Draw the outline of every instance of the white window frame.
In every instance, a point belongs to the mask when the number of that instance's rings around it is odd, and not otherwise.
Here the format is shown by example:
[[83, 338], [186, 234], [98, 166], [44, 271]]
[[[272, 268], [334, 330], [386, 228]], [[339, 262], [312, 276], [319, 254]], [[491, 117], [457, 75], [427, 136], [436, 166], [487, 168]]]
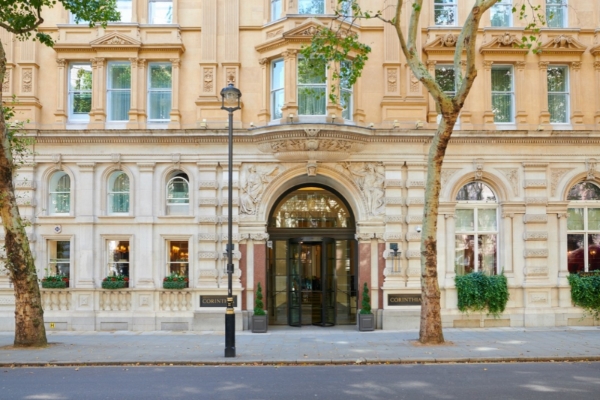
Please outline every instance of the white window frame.
[[[121, 17], [119, 22], [124, 23], [129, 23], [133, 22], [133, 6], [134, 8], [133, 0], [116, 0], [116, 9], [120, 14], [121, 12]], [[129, 7], [124, 6], [129, 3]]]
[[[172, 64], [169, 62], [152, 62], [148, 64], [147, 85], [148, 89], [147, 94], [147, 102], [148, 118], [148, 122], [157, 123], [161, 123], [170, 122], [170, 112], [172, 108], [173, 96], [173, 87]], [[151, 93], [169, 93], [171, 100], [171, 107], [169, 107], [169, 117], [162, 119], [154, 119], [150, 118], [151, 112]], [[171, 87], [167, 89], [168, 88], [152, 88], [151, 83], [151, 72], [152, 68], [158, 66], [171, 66]]]
[[[490, 26], [495, 27], [513, 27], [513, 15], [512, 10], [513, 4], [513, 0], [500, 0], [495, 4], [494, 4], [490, 10]], [[508, 14], [508, 25], [493, 25], [493, 16], [496, 11], [503, 14]]]
[[[51, 238], [46, 238], [47, 252], [47, 271], [46, 276], [51, 275], [64, 275], [68, 277], [71, 282], [72, 279], [71, 269], [72, 263], [73, 249], [73, 245], [72, 241], [70, 237], [58, 238], [60, 237], [55, 237]], [[69, 258], [58, 258], [56, 252], [57, 254], [57, 248], [58, 242], [69, 242]], [[60, 264], [67, 264], [67, 272], [68, 273], [64, 274], [64, 269], [61, 271], [58, 266]], [[55, 263], [56, 265], [54, 269], [50, 266]], [[52, 258], [53, 253], [56, 257]]]
[[[298, 0], [298, 14], [305, 15], [321, 15], [325, 14], [326, 10], [326, 7], [325, 0]], [[317, 13], [313, 12], [312, 8], [309, 10], [312, 12], [300, 12], [302, 11], [301, 7], [301, 3], [306, 4], [313, 3], [317, 1], [320, 1], [322, 5], [322, 13]]]
[[[130, 237], [116, 236], [105, 236], [105, 243], [106, 268], [104, 276], [121, 275], [127, 276], [131, 279], [131, 255], [132, 257], [131, 246], [132, 242]], [[120, 243], [127, 243], [126, 254], [127, 252], [127, 259], [121, 259], [115, 260], [112, 251], [117, 250], [116, 247], [112, 248], [111, 242], [115, 242], [121, 246], [125, 246]], [[121, 266], [117, 264], [122, 264], [127, 267], [127, 274], [122, 274]], [[119, 252], [124, 252], [123, 250], [119, 249]]]
[[270, 2], [270, 21], [275, 21], [281, 18], [282, 18], [282, 6], [283, 0], [269, 0]]
[[[552, 91], [548, 90], [548, 105], [550, 102], [550, 94], [561, 95], [565, 96], [566, 100], [565, 121], [552, 122], [552, 115], [550, 115], [550, 123], [553, 125], [566, 125], [570, 124], [570, 70], [568, 65], [556, 65], [551, 65], [547, 67], [548, 70], [556, 68], [561, 68], [565, 70], [565, 74], [566, 79], [565, 86], [566, 91]], [[548, 111], [550, 112], [550, 107], [548, 107]]]
[[[437, 0], [434, 0], [434, 10], [433, 14], [434, 22], [433, 20], [434, 26], [458, 26], [458, 0], [454, 0], [453, 2], [449, 3], [438, 3]], [[450, 23], [438, 23], [435, 16], [437, 10], [452, 10], [454, 14], [454, 20]]]
[[[349, 94], [349, 100], [347, 105], [343, 108], [342, 113], [342, 117], [347, 121], [352, 121], [353, 117], [354, 101], [354, 97], [353, 86], [346, 86], [340, 79], [340, 86], [339, 84], [340, 92], [340, 105], [344, 106], [343, 105], [343, 99], [344, 94]], [[342, 63], [349, 63], [352, 61], [348, 60], [349, 61], [342, 61]]]
[[132, 94], [131, 87], [131, 80], [134, 77], [130, 75], [130, 87], [128, 89], [122, 88], [117, 88], [119, 89], [112, 88], [111, 69], [113, 66], [122, 65], [130, 65], [130, 73], [131, 75], [131, 63], [126, 61], [109, 61], [107, 67], [107, 83], [106, 88], [107, 96], [106, 100], [107, 108], [107, 121], [112, 122], [127, 122], [129, 119], [121, 120], [113, 119], [114, 117], [111, 112], [112, 108], [112, 99], [111, 92], [129, 92], [130, 96], [130, 107], [127, 111], [127, 115], [131, 107], [131, 98]]
[[[48, 195], [48, 207], [49, 215], [70, 215], [72, 207], [71, 195], [72, 189], [72, 184], [70, 175], [63, 171], [54, 171], [49, 178]], [[53, 205], [53, 197], [60, 197], [60, 195], [67, 195], [69, 206], [69, 210], [65, 212], [57, 212], [55, 207]], [[63, 177], [67, 177], [69, 181], [69, 191], [58, 191], [57, 186], [59, 182]]]
[[514, 69], [512, 65], [493, 65], [492, 70], [508, 69], [510, 72], [511, 82], [511, 86], [510, 91], [497, 91], [493, 90], [493, 86], [491, 84], [492, 89], [491, 93], [492, 99], [492, 106], [493, 104], [493, 99], [494, 95], [501, 95], [510, 97], [510, 103], [511, 107], [510, 111], [511, 113], [511, 117], [510, 121], [497, 122], [494, 114], [494, 122], [497, 124], [515, 124], [515, 98]]
[[[270, 98], [271, 120], [280, 120], [283, 116], [281, 108], [277, 114], [277, 109], [276, 98], [279, 93], [282, 97], [283, 103], [281, 104], [282, 108], [285, 103], [285, 61], [282, 59], [276, 59], [271, 62], [270, 75], [271, 79]], [[275, 79], [275, 67], [278, 63], [281, 67], [281, 74], [283, 78], [281, 81], [281, 87], [275, 85], [278, 83]]]
[[[78, 122], [89, 122], [90, 119], [89, 114], [76, 114], [73, 109], [74, 103], [74, 95], [77, 93], [89, 93], [91, 102], [93, 86], [90, 90], [84, 89], [74, 89], [72, 86], [72, 82], [71, 75], [75, 67], [80, 66], [88, 66], [90, 74], [92, 74], [92, 68], [91, 63], [81, 62], [73, 62], [69, 63], [68, 74], [68, 115], [69, 121]], [[91, 113], [91, 106], [90, 111]]]
[[[174, 1], [172, 0], [148, 0], [148, 23], [156, 25], [157, 24], [173, 24], [173, 13], [175, 12], [174, 7]], [[154, 16], [155, 11], [153, 9], [152, 4], [154, 3], [170, 3], [171, 5], [171, 18], [169, 22], [156, 22], [154, 21], [155, 15]]]
[[[187, 274], [179, 274], [185, 276], [190, 280], [190, 271], [191, 273], [190, 266], [191, 266], [190, 259], [190, 253], [192, 253], [191, 245], [189, 237], [181, 238], [174, 237], [170, 237], [166, 239], [165, 246], [165, 259], [166, 265], [165, 276], [169, 276], [173, 273], [171, 268], [173, 264], [179, 264], [180, 269], [183, 266], [180, 264], [185, 264]], [[187, 261], [171, 261], [170, 255], [171, 253], [171, 242], [187, 242], [188, 251], [187, 254]]]
[[[131, 208], [131, 179], [128, 174], [121, 170], [116, 170], [111, 172], [108, 178], [107, 183], [107, 213], [110, 215], [129, 215]], [[116, 194], [121, 195], [126, 194], [128, 198], [127, 203], [128, 203], [127, 212], [114, 212], [112, 206], [113, 202], [112, 196]], [[114, 183], [118, 177], [122, 174], [126, 176], [129, 181], [129, 191], [125, 192], [114, 192], [113, 187]]]
[[[562, 28], [568, 28], [568, 0], [546, 0], [546, 22], [549, 28], [553, 28], [557, 29]], [[562, 10], [562, 19], [557, 20], [560, 26], [550, 26], [552, 22], [556, 19], [550, 19], [551, 14], [553, 10]]]
[[[584, 259], [584, 272], [589, 272], [589, 235], [600, 235], [600, 230], [593, 230], [589, 229], [588, 218], [588, 209], [600, 209], [600, 200], [569, 200], [568, 209], [583, 209], [583, 229], [569, 229], [568, 226], [569, 221], [567, 213], [567, 236], [570, 234], [578, 234], [583, 235], [584, 239], [583, 247]], [[570, 253], [567, 246], [567, 269], [568, 267], [568, 258]], [[582, 182], [577, 182], [576, 184], [571, 186], [570, 190], [576, 185]], [[597, 183], [593, 182], [596, 187], [600, 187]], [[568, 244], [568, 237], [567, 242]]]
[[[172, 173], [165, 187], [166, 203], [166, 214], [169, 215], [180, 216], [184, 216], [189, 215], [190, 205], [190, 188], [189, 175], [182, 171], [176, 171], [178, 172]], [[172, 182], [179, 179], [184, 180], [187, 185], [187, 198], [181, 198], [188, 201], [185, 203], [169, 203], [169, 187]], [[182, 210], [181, 212], [174, 212], [174, 211], [178, 205]], [[186, 179], [179, 174], [184, 174], [189, 178]], [[187, 206], [187, 209], [183, 212], [183, 205]]]
[[[305, 117], [323, 117], [327, 115], [327, 109], [328, 87], [328, 69], [325, 65], [325, 79], [323, 83], [314, 83], [302, 84], [299, 82], [300, 74], [300, 64], [303, 57], [298, 57], [296, 82], [297, 90], [296, 97], [298, 105], [298, 115]], [[302, 114], [300, 111], [300, 89], [306, 87], [324, 88], [324, 93], [323, 98], [325, 99], [325, 103], [322, 114]]]

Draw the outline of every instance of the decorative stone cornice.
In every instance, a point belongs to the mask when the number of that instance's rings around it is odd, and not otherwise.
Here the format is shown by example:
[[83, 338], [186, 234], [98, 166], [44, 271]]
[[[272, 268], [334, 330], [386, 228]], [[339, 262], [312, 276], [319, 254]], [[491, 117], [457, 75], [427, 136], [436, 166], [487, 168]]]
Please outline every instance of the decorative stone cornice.
[[528, 53], [528, 49], [522, 47], [522, 42], [517, 39], [516, 35], [514, 35], [509, 32], [505, 32], [500, 35], [493, 35], [491, 41], [482, 45], [479, 50], [481, 54], [507, 54], [519, 54], [524, 55]]
[[529, 180], [525, 180], [524, 183], [524, 188], [546, 188], [547, 186], [547, 181], [544, 179], [533, 179]]
[[546, 231], [529, 231], [523, 233], [523, 239], [526, 241], [544, 241], [548, 239], [548, 232]]
[[425, 198], [423, 197], [409, 197], [407, 200], [407, 204], [408, 206], [419, 205], [424, 205], [425, 203]]
[[546, 223], [548, 219], [548, 218], [547, 214], [525, 214], [523, 217], [523, 221], [525, 224], [534, 223]]
[[212, 242], [216, 242], [217, 240], [217, 236], [214, 234], [204, 234], [204, 233], [198, 235], [198, 240], [201, 241]]
[[218, 200], [215, 198], [199, 198], [198, 201], [199, 206], [209, 206], [216, 207], [218, 204]]
[[401, 233], [397, 233], [387, 232], [383, 234], [383, 239], [386, 241], [401, 240], [403, 239], [403, 235]]
[[524, 257], [527, 258], [544, 258], [548, 257], [548, 250], [546, 249], [525, 249], [524, 252]]
[[409, 188], [424, 188], [425, 186], [425, 181], [423, 180], [408, 180], [406, 183], [406, 187]]
[[525, 204], [532, 205], [547, 205], [548, 203], [548, 198], [543, 196], [539, 196], [537, 197], [526, 197], [525, 200]]
[[406, 240], [410, 242], [417, 242], [421, 240], [421, 233], [419, 232], [408, 232], [406, 235]]
[[218, 221], [218, 217], [215, 215], [210, 215], [208, 216], [199, 216], [198, 218], [198, 222], [201, 224], [216, 224]]
[[384, 216], [384, 222], [387, 223], [403, 223], [404, 221], [404, 219], [402, 215], [388, 215]]
[[524, 270], [526, 276], [547, 276], [549, 271], [548, 267], [546, 266], [526, 266]]
[[394, 179], [386, 179], [384, 185], [385, 188], [400, 188], [404, 187], [404, 183], [402, 180]]
[[36, 182], [32, 180], [17, 180], [15, 181], [14, 182], [14, 188], [17, 190], [36, 190]]
[[218, 252], [214, 251], [199, 251], [198, 254], [198, 259], [203, 260], [216, 260], [220, 258], [220, 256]]
[[254, 233], [249, 235], [252, 240], [256, 242], [263, 242], [268, 240], [269, 238], [269, 234], [267, 233]]
[[385, 200], [385, 204], [389, 206], [394, 205], [402, 205], [404, 204], [403, 199], [402, 197], [386, 197]]
[[570, 35], [561, 34], [556, 36], [549, 36], [549, 40], [541, 45], [541, 55], [567, 55], [565, 54], [581, 55], [587, 50], [587, 46], [580, 42], [576, 39]]
[[355, 234], [355, 239], [359, 241], [369, 241], [373, 239], [374, 239], [375, 236], [374, 233], [362, 232], [360, 233]]
[[[406, 258], [409, 259], [419, 259], [421, 258], [421, 254], [420, 250], [416, 250], [415, 249], [411, 250], [407, 250], [406, 253]], [[420, 272], [420, 269], [419, 270]]]
[[413, 223], [422, 223], [423, 219], [423, 215], [421, 214], [410, 214], [406, 216], [406, 222], [410, 224]]
[[215, 190], [218, 189], [218, 182], [214, 180], [211, 180], [207, 181], [199, 181], [198, 184], [198, 188], [201, 189], [211, 189]]

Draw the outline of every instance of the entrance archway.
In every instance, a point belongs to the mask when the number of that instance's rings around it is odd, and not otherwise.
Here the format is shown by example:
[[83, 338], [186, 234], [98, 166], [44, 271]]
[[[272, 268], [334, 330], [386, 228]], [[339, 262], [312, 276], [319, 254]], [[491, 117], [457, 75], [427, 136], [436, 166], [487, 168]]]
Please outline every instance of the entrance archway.
[[357, 264], [357, 244], [354, 236], [356, 231], [354, 216], [346, 201], [334, 190], [320, 185], [305, 185], [295, 187], [284, 193], [275, 204], [269, 215], [268, 231], [270, 239], [267, 263], [267, 292], [269, 308], [269, 324], [298, 326], [307, 325], [333, 326], [339, 324], [356, 324], [358, 271]]

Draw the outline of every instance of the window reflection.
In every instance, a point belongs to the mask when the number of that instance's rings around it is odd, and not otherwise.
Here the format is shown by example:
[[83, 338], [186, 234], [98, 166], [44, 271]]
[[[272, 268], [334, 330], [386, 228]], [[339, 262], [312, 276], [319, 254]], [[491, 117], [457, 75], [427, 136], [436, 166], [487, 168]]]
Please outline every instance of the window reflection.
[[476, 181], [478, 182], [472, 182], [465, 185], [461, 188], [457, 194], [456, 199], [458, 201], [488, 201], [495, 202], [497, 201], [496, 197], [494, 193], [489, 186], [482, 182]]
[[589, 182], [581, 182], [574, 185], [569, 191], [567, 196], [567, 200], [600, 200], [600, 188], [596, 184]]
[[567, 260], [569, 273], [573, 273], [600, 270], [600, 207], [598, 207], [598, 201], [600, 198], [600, 188], [595, 184], [591, 182], [579, 182], [570, 189], [567, 196], [567, 200], [578, 201], [585, 201], [588, 203], [575, 203], [580, 206], [576, 208], [568, 208], [567, 213]]

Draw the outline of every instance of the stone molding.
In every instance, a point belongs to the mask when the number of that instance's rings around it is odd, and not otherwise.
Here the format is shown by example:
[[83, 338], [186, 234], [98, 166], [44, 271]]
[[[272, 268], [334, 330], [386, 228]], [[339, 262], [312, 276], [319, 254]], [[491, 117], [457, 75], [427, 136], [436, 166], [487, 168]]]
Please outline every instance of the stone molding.
[[384, 222], [387, 223], [400, 223], [404, 222], [403, 216], [401, 215], [388, 215], [384, 216]]
[[524, 188], [545, 188], [547, 187], [547, 183], [546, 179], [533, 179], [529, 180], [525, 180], [524, 183]]
[[423, 180], [410, 180], [406, 182], [406, 187], [409, 188], [424, 188], [425, 186], [425, 181]]
[[394, 205], [403, 205], [403, 198], [401, 197], [386, 197], [385, 200], [385, 204], [389, 206]]
[[407, 200], [407, 204], [408, 206], [417, 205], [424, 205], [425, 203], [425, 198], [423, 197], [409, 197]]
[[[406, 258], [409, 259], [420, 259], [421, 257], [421, 252], [422, 251], [413, 249], [414, 250], [407, 250], [406, 253]], [[420, 267], [419, 270], [420, 272]]]
[[14, 181], [14, 188], [17, 190], [36, 190], [37, 186], [35, 181], [31, 180], [18, 180]]
[[525, 197], [525, 204], [530, 205], [547, 205], [548, 203], [548, 197], [543, 196], [540, 196], [536, 197]]
[[199, 206], [209, 206], [216, 207], [218, 204], [217, 198], [199, 198], [198, 201]]
[[524, 268], [524, 272], [526, 276], [539, 276], [543, 277], [548, 275], [549, 271], [548, 267], [546, 266], [528, 266]]
[[548, 218], [547, 214], [525, 214], [523, 217], [523, 221], [525, 224], [532, 223], [546, 223], [548, 219]]
[[526, 241], [544, 241], [548, 239], [548, 232], [546, 231], [529, 231], [523, 233], [523, 239]]
[[421, 233], [419, 232], [408, 232], [406, 235], [406, 240], [410, 242], [416, 242], [421, 240]]
[[214, 251], [199, 251], [198, 254], [198, 259], [203, 260], [216, 260], [220, 257], [218, 252]]
[[201, 224], [214, 224], [218, 223], [218, 217], [216, 216], [211, 216], [199, 216], [198, 218], [198, 222]]
[[383, 238], [385, 241], [402, 240], [403, 238], [401, 233], [395, 233], [387, 232], [383, 234]]
[[201, 189], [211, 189], [215, 190], [218, 189], [218, 182], [214, 180], [209, 180], [205, 181], [199, 181], [198, 184], [198, 188]]
[[400, 188], [404, 187], [404, 183], [402, 180], [396, 179], [386, 179], [384, 184], [385, 188]]
[[199, 234], [198, 236], [198, 240], [200, 241], [215, 242], [217, 241], [217, 235], [213, 234]]
[[406, 222], [410, 224], [413, 223], [422, 223], [423, 221], [423, 215], [421, 214], [410, 214], [406, 216]]
[[527, 258], [547, 258], [548, 256], [548, 250], [546, 249], [525, 249], [524, 252], [524, 257]]

